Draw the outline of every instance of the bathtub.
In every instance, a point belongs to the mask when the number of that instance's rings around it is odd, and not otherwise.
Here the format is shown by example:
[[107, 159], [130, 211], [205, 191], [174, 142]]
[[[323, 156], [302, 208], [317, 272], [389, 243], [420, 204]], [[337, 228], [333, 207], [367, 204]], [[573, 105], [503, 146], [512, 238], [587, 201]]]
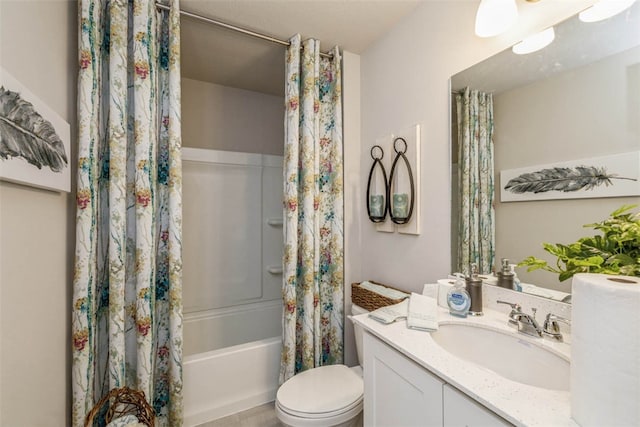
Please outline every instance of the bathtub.
[[183, 171], [183, 256], [184, 350], [183, 371], [184, 425], [194, 426], [275, 400], [278, 384], [281, 349], [282, 319], [282, 157], [256, 154], [186, 148], [182, 149]]
[[257, 341], [185, 357], [183, 367], [184, 389], [184, 425], [188, 427], [197, 425], [263, 404], [274, 401], [278, 385], [281, 349], [281, 336]]

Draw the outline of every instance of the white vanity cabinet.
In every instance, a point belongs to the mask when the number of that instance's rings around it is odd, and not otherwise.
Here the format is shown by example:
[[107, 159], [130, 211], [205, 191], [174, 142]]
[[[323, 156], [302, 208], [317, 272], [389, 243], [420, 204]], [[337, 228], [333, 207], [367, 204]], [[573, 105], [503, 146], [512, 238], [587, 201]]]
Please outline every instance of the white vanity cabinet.
[[468, 397], [401, 353], [369, 333], [364, 333], [363, 347], [364, 377], [364, 427], [375, 427], [444, 426], [449, 427], [511, 426], [511, 424]]
[[393, 427], [426, 426], [441, 426], [443, 418], [442, 392], [443, 382], [425, 369], [368, 333], [364, 333], [363, 347], [364, 365], [364, 426]]
[[462, 426], [473, 427], [489, 426], [494, 427], [513, 426], [509, 423], [467, 396], [448, 384], [443, 385], [443, 406], [444, 410], [443, 419], [443, 425], [446, 427], [458, 427]]

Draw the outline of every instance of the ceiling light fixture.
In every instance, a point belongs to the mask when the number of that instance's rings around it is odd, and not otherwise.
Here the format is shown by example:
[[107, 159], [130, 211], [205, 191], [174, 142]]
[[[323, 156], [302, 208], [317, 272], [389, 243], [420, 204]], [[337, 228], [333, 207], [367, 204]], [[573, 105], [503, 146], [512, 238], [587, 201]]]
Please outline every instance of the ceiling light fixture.
[[518, 15], [517, 5], [515, 0], [482, 0], [477, 11], [475, 25], [475, 33], [480, 37], [492, 37], [500, 34], [506, 31], [516, 22]]
[[629, 8], [636, 0], [601, 0], [580, 13], [579, 18], [581, 21], [589, 23], [603, 20], [613, 16]]
[[512, 51], [517, 54], [526, 54], [534, 52], [543, 48], [547, 46], [554, 40], [555, 36], [554, 27], [550, 27], [544, 30], [526, 38], [512, 47]]

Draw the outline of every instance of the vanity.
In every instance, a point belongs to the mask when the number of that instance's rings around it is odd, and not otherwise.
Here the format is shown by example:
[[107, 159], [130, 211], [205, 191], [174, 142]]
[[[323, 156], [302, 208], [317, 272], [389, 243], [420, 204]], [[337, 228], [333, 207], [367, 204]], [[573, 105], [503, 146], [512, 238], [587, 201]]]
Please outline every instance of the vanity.
[[404, 320], [386, 326], [362, 314], [352, 319], [364, 328], [363, 353], [365, 391], [364, 396], [364, 426], [506, 426], [511, 425], [534, 426], [576, 426], [570, 415], [569, 370], [570, 344], [553, 340], [526, 336], [508, 326], [508, 316], [504, 311], [485, 309], [484, 316], [461, 319], [451, 316], [446, 309], [438, 307], [439, 330], [433, 333], [408, 329]]

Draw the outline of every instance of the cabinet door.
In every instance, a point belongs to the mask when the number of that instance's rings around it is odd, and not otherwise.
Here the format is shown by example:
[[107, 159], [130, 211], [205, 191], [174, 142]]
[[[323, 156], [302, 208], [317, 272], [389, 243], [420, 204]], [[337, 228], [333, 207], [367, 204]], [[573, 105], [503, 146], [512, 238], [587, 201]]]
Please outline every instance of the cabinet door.
[[444, 411], [444, 427], [490, 427], [513, 426], [508, 422], [479, 404], [456, 389], [449, 385], [444, 385], [443, 389]]
[[368, 427], [373, 426], [382, 427], [441, 426], [443, 421], [442, 414], [442, 390], [443, 382], [420, 366], [368, 333], [364, 333], [364, 361], [364, 425]]

